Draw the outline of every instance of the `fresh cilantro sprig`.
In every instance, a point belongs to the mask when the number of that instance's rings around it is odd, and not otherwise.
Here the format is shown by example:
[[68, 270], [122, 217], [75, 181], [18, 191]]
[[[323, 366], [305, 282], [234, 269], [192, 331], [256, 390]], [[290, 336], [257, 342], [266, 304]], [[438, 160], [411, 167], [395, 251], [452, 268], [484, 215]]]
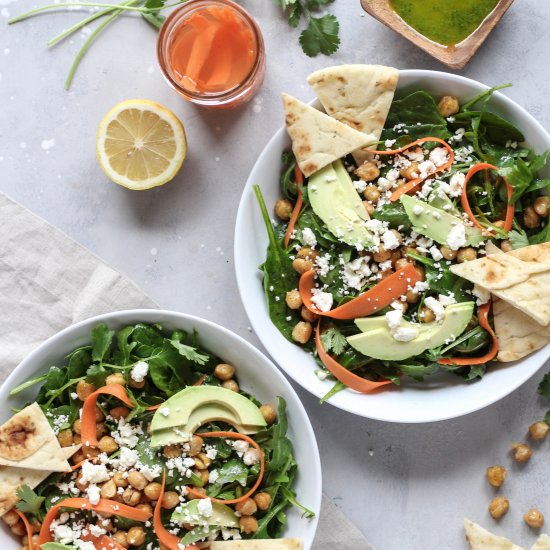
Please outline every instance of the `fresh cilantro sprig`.
[[307, 23], [307, 27], [301, 32], [299, 40], [303, 50], [306, 55], [313, 57], [321, 53], [326, 55], [330, 55], [336, 52], [340, 44], [339, 31], [339, 22], [333, 14], [317, 15], [320, 9], [334, 1], [335, 0], [274, 0], [282, 9], [287, 15], [290, 26], [294, 28], [298, 27], [302, 19], [306, 19]]
[[17, 510], [29, 515], [31, 515], [42, 520], [40, 508], [45, 500], [45, 497], [37, 495], [38, 494], [26, 484], [18, 488], [15, 495], [19, 498], [19, 500], [16, 505]]

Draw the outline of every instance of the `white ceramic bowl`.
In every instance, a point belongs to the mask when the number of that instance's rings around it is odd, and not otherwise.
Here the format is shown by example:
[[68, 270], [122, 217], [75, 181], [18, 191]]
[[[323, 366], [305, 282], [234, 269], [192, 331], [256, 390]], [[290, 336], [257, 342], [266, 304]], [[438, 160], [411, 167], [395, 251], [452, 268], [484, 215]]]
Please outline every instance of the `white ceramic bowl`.
[[[282, 151], [290, 148], [290, 141], [283, 126], [276, 133], [257, 160], [245, 187], [238, 211], [235, 234], [235, 258], [236, 274], [241, 297], [253, 328], [267, 350], [285, 372], [313, 395], [321, 397], [331, 388], [332, 382], [319, 380], [314, 373], [316, 365], [312, 357], [285, 339], [270, 321], [261, 282], [261, 274], [257, 267], [264, 262], [268, 240], [258, 205], [252, 189], [255, 184], [260, 186], [269, 209], [279, 197], [279, 181]], [[350, 390], [341, 391], [329, 400], [330, 404], [355, 414], [384, 421], [413, 423], [437, 421], [463, 415], [483, 408], [503, 398], [535, 374], [549, 357], [550, 347], [548, 346], [519, 362], [492, 365], [482, 380], [467, 384], [456, 376], [443, 374], [430, 377], [422, 384], [404, 378], [402, 386], [370, 395], [363, 395]], [[447, 73], [422, 70], [402, 70], [400, 74], [397, 97], [415, 90], [425, 90], [437, 96], [452, 94], [465, 102], [488, 88], [484, 84], [463, 77]], [[539, 153], [550, 148], [550, 136], [538, 122], [521, 107], [501, 93], [496, 92], [490, 103], [490, 109], [516, 124], [524, 132], [526, 143]], [[550, 177], [550, 171], [547, 166], [546, 177]]]
[[[8, 418], [12, 407], [20, 407], [27, 401], [33, 401], [38, 390], [36, 386], [13, 398], [9, 398], [9, 390], [28, 379], [46, 371], [52, 365], [61, 366], [66, 355], [77, 347], [90, 343], [90, 331], [98, 322], [103, 322], [115, 330], [138, 322], [162, 324], [167, 330], [181, 329], [188, 332], [198, 330], [201, 346], [205, 349], [237, 367], [237, 374], [242, 387], [263, 402], [276, 403], [276, 396], [283, 396], [287, 403], [289, 430], [299, 468], [295, 488], [299, 501], [316, 513], [312, 520], [302, 519], [299, 510], [294, 508], [288, 512], [288, 524], [284, 536], [301, 538], [304, 542], [304, 550], [310, 550], [316, 529], [320, 510], [322, 481], [319, 453], [315, 437], [308, 416], [296, 393], [285, 378], [269, 359], [242, 338], [222, 327], [206, 320], [176, 312], [157, 310], [127, 310], [98, 316], [68, 327], [47, 340], [22, 361], [0, 388], [0, 402], [3, 403], [0, 414], [0, 424]], [[21, 547], [1, 521], [0, 546], [6, 550], [16, 550]]]

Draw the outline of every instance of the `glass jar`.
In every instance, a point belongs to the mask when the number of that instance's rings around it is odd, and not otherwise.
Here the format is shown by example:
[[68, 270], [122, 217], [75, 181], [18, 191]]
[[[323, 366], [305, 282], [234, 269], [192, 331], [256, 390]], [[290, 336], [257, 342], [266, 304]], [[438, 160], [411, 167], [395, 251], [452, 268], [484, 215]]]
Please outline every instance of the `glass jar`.
[[262, 35], [255, 21], [242, 7], [230, 0], [189, 0], [186, 4], [171, 13], [160, 30], [157, 46], [158, 59], [162, 73], [170, 85], [185, 99], [198, 105], [217, 108], [233, 108], [251, 99], [262, 83], [265, 72], [265, 51]]

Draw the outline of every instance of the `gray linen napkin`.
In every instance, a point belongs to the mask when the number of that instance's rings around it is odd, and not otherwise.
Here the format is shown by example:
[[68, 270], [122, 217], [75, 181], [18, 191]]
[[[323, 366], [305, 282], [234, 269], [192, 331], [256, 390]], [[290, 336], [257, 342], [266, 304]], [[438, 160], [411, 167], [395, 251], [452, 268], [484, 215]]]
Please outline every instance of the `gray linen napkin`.
[[[44, 340], [68, 325], [95, 315], [111, 311], [138, 308], [158, 308], [156, 304], [126, 277], [106, 265], [90, 252], [73, 241], [57, 229], [0, 193], [0, 309], [3, 319], [3, 328], [0, 332], [0, 383], [27, 354]], [[321, 514], [313, 550], [373, 550], [361, 533], [332, 502], [329, 497], [323, 495]]]

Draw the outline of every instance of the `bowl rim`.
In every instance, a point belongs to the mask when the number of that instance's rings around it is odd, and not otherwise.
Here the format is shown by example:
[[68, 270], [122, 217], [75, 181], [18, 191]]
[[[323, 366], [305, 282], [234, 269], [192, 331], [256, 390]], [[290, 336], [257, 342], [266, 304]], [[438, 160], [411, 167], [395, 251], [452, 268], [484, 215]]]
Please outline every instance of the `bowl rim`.
[[[307, 384], [295, 374], [292, 368], [285, 367], [280, 359], [285, 353], [278, 350], [277, 346], [262, 335], [260, 324], [266, 320], [271, 323], [268, 315], [256, 316], [253, 310], [253, 300], [246, 299], [247, 291], [245, 275], [240, 267], [239, 259], [246, 253], [240, 236], [246, 230], [245, 215], [247, 204], [254, 182], [252, 178], [257, 168], [273, 155], [273, 150], [286, 132], [283, 123], [274, 133], [258, 157], [250, 172], [242, 193], [237, 212], [234, 237], [234, 245], [235, 273], [241, 301], [251, 324], [262, 344], [279, 367], [297, 383], [314, 396], [318, 397], [313, 388], [313, 382]], [[467, 415], [487, 407], [499, 401], [514, 391], [536, 374], [550, 356], [550, 343], [514, 364], [517, 367], [530, 358], [540, 359], [540, 364], [526, 373], [522, 371], [514, 380], [500, 391], [488, 394], [460, 410], [417, 418], [401, 417], [397, 418], [358, 409], [351, 400], [339, 399], [342, 394], [357, 393], [347, 388], [334, 398], [328, 401], [330, 405], [362, 417], [380, 421], [400, 423], [426, 423], [442, 421]], [[404, 77], [417, 80], [433, 80], [442, 79], [448, 82], [468, 86], [476, 94], [492, 88], [476, 80], [448, 72], [423, 69], [403, 69], [398, 71], [400, 77], [395, 97], [399, 97], [399, 85]], [[538, 120], [523, 107], [497, 90], [493, 95], [505, 110], [516, 110], [524, 121], [533, 126], [535, 131], [544, 136], [550, 150], [550, 135]], [[315, 97], [308, 103], [314, 106], [321, 105]], [[307, 362], [307, 367], [313, 375], [313, 365]], [[411, 87], [411, 83], [406, 83], [403, 88]], [[285, 344], [292, 345], [291, 343], [285, 340]]]
[[[90, 317], [68, 326], [49, 337], [22, 359], [0, 386], [0, 399], [8, 400], [10, 386], [27, 365], [38, 362], [44, 350], [69, 338], [74, 333], [102, 322], [124, 322], [124, 317], [136, 319], [144, 318], [143, 323], [157, 322], [162, 323], [162, 319], [168, 318], [175, 322], [182, 319], [190, 323], [205, 326], [234, 340], [243, 347], [246, 353], [256, 358], [260, 362], [269, 367], [273, 374], [282, 384], [285, 390], [285, 400], [289, 395], [302, 419], [300, 431], [312, 445], [308, 449], [308, 456], [311, 461], [307, 468], [301, 467], [300, 471], [312, 479], [315, 496], [314, 502], [308, 502], [308, 506], [316, 515], [309, 520], [306, 535], [303, 539], [304, 545], [304, 550], [310, 550], [317, 531], [318, 523], [321, 509], [322, 491], [322, 471], [319, 450], [315, 434], [308, 414], [300, 398], [290, 383], [275, 364], [263, 353], [249, 342], [239, 335], [215, 322], [193, 315], [172, 310], [139, 308], [113, 311]], [[158, 321], [144, 320], [148, 317], [153, 319], [158, 317]], [[36, 368], [33, 373], [38, 374]], [[200, 335], [200, 326], [197, 327]]]

